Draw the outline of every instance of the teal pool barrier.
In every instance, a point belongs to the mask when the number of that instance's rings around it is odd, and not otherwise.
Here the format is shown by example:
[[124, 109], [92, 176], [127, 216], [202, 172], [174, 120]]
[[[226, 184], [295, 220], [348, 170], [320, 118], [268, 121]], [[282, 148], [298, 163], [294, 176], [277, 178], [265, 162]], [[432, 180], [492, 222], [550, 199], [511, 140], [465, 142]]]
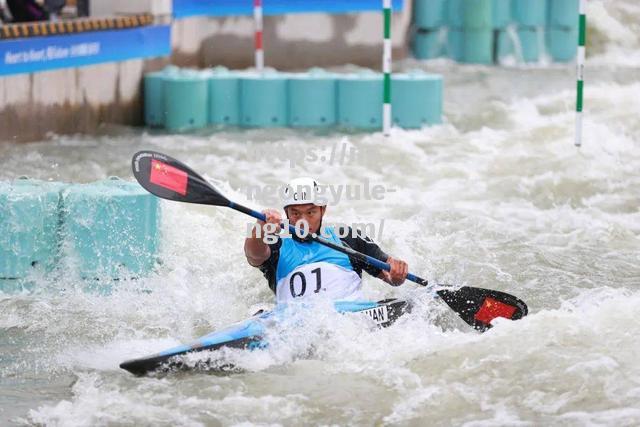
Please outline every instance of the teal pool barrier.
[[212, 70], [209, 79], [209, 89], [208, 94], [209, 114], [208, 123], [214, 125], [240, 125], [240, 82], [239, 75], [223, 67], [217, 67]]
[[[338, 74], [319, 69], [312, 69], [304, 73], [281, 73], [271, 70], [261, 73], [246, 71], [231, 71], [221, 66], [201, 72], [190, 70], [175, 70], [150, 73], [148, 89], [164, 93], [145, 94], [146, 102], [162, 102], [165, 119], [165, 128], [170, 131], [182, 131], [202, 128], [208, 125], [239, 125], [243, 127], [326, 127], [337, 126], [362, 130], [379, 130], [381, 125], [382, 85], [381, 75], [369, 70], [353, 74]], [[437, 91], [433, 77], [418, 76], [407, 80], [401, 77], [402, 85], [415, 85], [418, 93], [424, 93], [426, 85], [435, 92], [422, 100], [408, 95], [416, 114], [421, 114], [420, 123], [439, 124], [442, 110], [442, 94]], [[404, 113], [397, 117], [396, 125], [417, 128], [418, 119], [403, 119]], [[446, 41], [446, 31], [439, 31], [438, 50], [442, 51]], [[472, 40], [462, 53], [469, 52], [474, 53], [478, 49], [476, 40]], [[157, 106], [145, 106], [145, 111], [157, 110]], [[400, 98], [395, 97], [395, 103], [402, 109]], [[163, 85], [156, 84], [159, 77]]]
[[448, 36], [447, 51], [450, 57], [459, 62], [470, 63], [489, 64], [493, 63], [493, 29], [475, 30], [463, 30], [449, 29]]
[[146, 125], [150, 127], [165, 127], [166, 121], [166, 113], [164, 105], [164, 81], [167, 76], [176, 75], [180, 72], [180, 68], [173, 66], [167, 66], [162, 70], [145, 74], [143, 81], [144, 120]]
[[150, 127], [164, 127], [166, 122], [164, 108], [164, 91], [162, 87], [164, 83], [164, 72], [159, 71], [157, 72], [148, 73], [144, 76], [143, 85], [144, 107], [144, 120], [146, 125]]
[[492, 0], [448, 0], [446, 7], [446, 21], [450, 28], [474, 30], [492, 28]]
[[382, 109], [380, 108], [383, 102], [383, 79], [381, 74], [370, 72], [365, 72], [356, 74], [341, 75], [338, 81], [338, 123], [341, 127], [354, 129], [380, 130], [382, 127]]
[[442, 28], [437, 29], [417, 29], [412, 39], [412, 45], [414, 56], [418, 59], [431, 59], [439, 57], [443, 55], [446, 45], [446, 30]]
[[549, 26], [578, 28], [579, 12], [579, 0], [548, 0], [547, 8], [548, 10], [548, 17], [547, 21]]
[[543, 28], [529, 27], [521, 27], [517, 29], [518, 38], [520, 45], [522, 57], [521, 59], [525, 62], [537, 62], [540, 56], [541, 40], [540, 35]]
[[240, 90], [241, 124], [246, 127], [284, 127], [288, 126], [287, 102], [287, 76], [272, 71], [260, 74], [256, 73], [243, 75], [240, 79]]
[[157, 260], [159, 247], [160, 213], [158, 199], [150, 194], [136, 183], [111, 178], [106, 180], [85, 184], [68, 186], [63, 192], [63, 222], [65, 255], [72, 260], [71, 269], [76, 268], [81, 277], [89, 279], [120, 278], [135, 277], [150, 272], [154, 267]]
[[511, 21], [511, 0], [492, 0], [492, 28], [497, 29], [503, 29], [507, 27]]
[[579, 7], [579, 0], [548, 0], [547, 5], [547, 18], [546, 41], [547, 51], [554, 61], [565, 62], [570, 61], [576, 57], [578, 48], [576, 41], [578, 37]]
[[[446, 25], [450, 28], [456, 28], [458, 29], [464, 27], [463, 14], [464, 0], [446, 0], [444, 8], [445, 18]], [[429, 2], [429, 0], [415, 0], [418, 1]]]
[[547, 0], [512, 0], [512, 14], [515, 22], [522, 26], [545, 26], [547, 17]]
[[418, 128], [428, 125], [441, 124], [442, 118], [443, 79], [440, 75], [428, 74], [419, 70], [408, 73], [396, 74], [392, 75], [392, 112], [394, 125], [407, 129]]
[[192, 70], [183, 70], [179, 73], [165, 75], [163, 89], [164, 108], [166, 115], [165, 127], [170, 130], [175, 131], [184, 131], [201, 128], [206, 126], [208, 122], [208, 95], [209, 73]]
[[288, 103], [289, 123], [290, 127], [317, 127], [334, 126], [337, 122], [337, 76], [320, 69], [311, 69], [308, 73], [290, 74], [288, 81]]
[[564, 62], [565, 61], [569, 61], [575, 57], [577, 52], [577, 46], [576, 41], [578, 37], [578, 27], [548, 27], [546, 33], [546, 44], [549, 55], [556, 61]]
[[413, 24], [418, 28], [427, 29], [431, 29], [441, 27], [445, 22], [445, 8], [446, 0], [414, 0]]
[[467, 30], [486, 30], [492, 28], [492, 0], [463, 0], [463, 27]]
[[464, 48], [464, 44], [463, 31], [450, 28], [447, 33], [446, 55], [450, 58], [456, 61], [461, 62], [463, 58]]
[[467, 63], [484, 64], [491, 64], [493, 61], [493, 30], [489, 28], [482, 29], [464, 30], [462, 36], [462, 55], [461, 62]]
[[158, 199], [150, 195], [136, 183], [113, 179], [87, 184], [70, 184], [40, 181], [25, 178], [0, 183], [0, 292], [11, 292], [33, 289], [38, 278], [77, 277], [88, 279], [128, 279], [149, 274], [156, 265], [159, 252], [160, 209]]
[[0, 182], [0, 279], [23, 279], [36, 270], [42, 272], [50, 272], [55, 267], [58, 255], [60, 223], [60, 193], [65, 186], [63, 184], [23, 178], [7, 182]]
[[[432, 59], [442, 55], [447, 56], [459, 62], [485, 64], [498, 63], [509, 55], [522, 62], [535, 62], [541, 59], [546, 49], [553, 60], [565, 62], [570, 61], [576, 57], [577, 48], [569, 46], [570, 32], [578, 23], [578, 0], [449, 0], [433, 2], [429, 0], [414, 0], [414, 14], [412, 18], [412, 40], [410, 44], [414, 55], [418, 59]], [[442, 48], [441, 40], [437, 35], [446, 30], [446, 48]], [[445, 12], [440, 27], [438, 18], [441, 9]], [[509, 37], [507, 31], [515, 31], [517, 40]], [[572, 44], [578, 45], [575, 39]]]

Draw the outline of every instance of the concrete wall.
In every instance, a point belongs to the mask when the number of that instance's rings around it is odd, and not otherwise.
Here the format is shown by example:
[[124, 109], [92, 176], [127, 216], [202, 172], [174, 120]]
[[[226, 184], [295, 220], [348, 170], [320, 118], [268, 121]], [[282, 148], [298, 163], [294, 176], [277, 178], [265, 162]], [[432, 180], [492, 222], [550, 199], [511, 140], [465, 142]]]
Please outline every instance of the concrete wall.
[[64, 134], [75, 133], [94, 133], [102, 123], [114, 123], [128, 125], [139, 125], [142, 121], [141, 88], [141, 79], [145, 71], [160, 68], [168, 61], [156, 60], [152, 61], [132, 60], [124, 62], [103, 64], [72, 69], [66, 69], [10, 76], [0, 78], [0, 141], [34, 141], [46, 138], [48, 133]]
[[[338, 15], [312, 14], [295, 14], [265, 17], [264, 32], [265, 65], [283, 70], [288, 70], [320, 66], [353, 64], [380, 69], [382, 63], [383, 13], [367, 12], [358, 14]], [[173, 61], [176, 65], [204, 67], [222, 65], [232, 68], [244, 68], [253, 66], [253, 19], [248, 17], [211, 18], [198, 17], [174, 22], [173, 28]], [[406, 57], [410, 15], [408, 6], [404, 11], [393, 15], [393, 33], [394, 59]]]
[[[180, 66], [204, 67], [222, 65], [232, 68], [245, 68], [253, 65], [253, 20], [247, 17], [213, 18], [196, 17], [173, 22], [173, 57], [150, 60], [138, 60], [4, 77], [0, 77], [0, 141], [34, 141], [46, 138], [47, 134], [92, 133], [103, 123], [134, 125], [142, 125], [142, 78], [145, 72], [159, 69], [171, 62]], [[302, 69], [307, 67], [353, 64], [380, 69], [382, 50], [382, 14], [370, 12], [350, 15], [296, 14], [265, 18], [264, 27], [265, 65], [284, 70]], [[404, 12], [393, 15], [394, 59], [405, 57], [410, 14], [409, 0]]]

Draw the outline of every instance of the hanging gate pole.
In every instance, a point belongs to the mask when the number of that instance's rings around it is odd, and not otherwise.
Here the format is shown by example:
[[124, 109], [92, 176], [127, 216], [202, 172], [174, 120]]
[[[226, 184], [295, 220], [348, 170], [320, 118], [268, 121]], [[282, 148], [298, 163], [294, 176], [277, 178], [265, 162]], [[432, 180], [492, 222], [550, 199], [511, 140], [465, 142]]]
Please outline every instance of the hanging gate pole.
[[392, 0], [383, 0], [384, 24], [383, 57], [383, 71], [384, 75], [383, 92], [383, 132], [385, 136], [389, 136], [390, 132], [392, 115], [391, 106], [391, 73], [392, 55], [391, 32], [391, 16]]
[[576, 120], [575, 145], [579, 147], [582, 143], [582, 134], [583, 126], [582, 122], [583, 118], [583, 100], [584, 78], [585, 47], [586, 31], [586, 0], [580, 0], [579, 7], [579, 34], [578, 41], [577, 64], [577, 88], [576, 111]]

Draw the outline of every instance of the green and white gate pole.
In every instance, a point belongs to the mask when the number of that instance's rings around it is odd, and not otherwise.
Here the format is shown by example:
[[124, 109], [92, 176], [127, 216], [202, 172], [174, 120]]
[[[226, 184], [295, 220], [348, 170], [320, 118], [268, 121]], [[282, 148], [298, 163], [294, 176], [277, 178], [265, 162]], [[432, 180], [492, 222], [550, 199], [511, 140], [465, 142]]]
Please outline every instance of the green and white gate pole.
[[577, 89], [576, 112], [576, 122], [575, 145], [579, 147], [582, 143], [583, 96], [584, 82], [585, 43], [586, 35], [586, 0], [580, 0], [579, 7], [579, 32], [578, 41], [577, 64]]
[[391, 16], [392, 0], [383, 0], [384, 20], [383, 62], [384, 85], [383, 94], [383, 132], [385, 136], [389, 136], [390, 134], [392, 112], [391, 109], [391, 73], [392, 55], [391, 32]]

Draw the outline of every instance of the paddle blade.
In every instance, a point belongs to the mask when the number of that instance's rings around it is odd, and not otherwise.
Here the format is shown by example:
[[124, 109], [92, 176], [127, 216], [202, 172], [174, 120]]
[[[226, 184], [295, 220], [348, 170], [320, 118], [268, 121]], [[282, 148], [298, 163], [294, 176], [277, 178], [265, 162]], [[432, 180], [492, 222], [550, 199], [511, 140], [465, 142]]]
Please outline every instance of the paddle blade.
[[515, 320], [519, 319], [527, 315], [528, 309], [525, 303], [516, 297], [506, 293], [492, 290], [470, 287], [465, 286], [455, 290], [438, 289], [437, 293], [449, 306], [453, 310], [468, 324], [480, 331], [483, 332], [492, 327], [491, 321], [499, 317]]
[[181, 162], [167, 155], [152, 151], [140, 151], [132, 157], [132, 168], [134, 176], [141, 186], [154, 195], [164, 199], [183, 202], [221, 206], [229, 206], [230, 201], [198, 174]]

